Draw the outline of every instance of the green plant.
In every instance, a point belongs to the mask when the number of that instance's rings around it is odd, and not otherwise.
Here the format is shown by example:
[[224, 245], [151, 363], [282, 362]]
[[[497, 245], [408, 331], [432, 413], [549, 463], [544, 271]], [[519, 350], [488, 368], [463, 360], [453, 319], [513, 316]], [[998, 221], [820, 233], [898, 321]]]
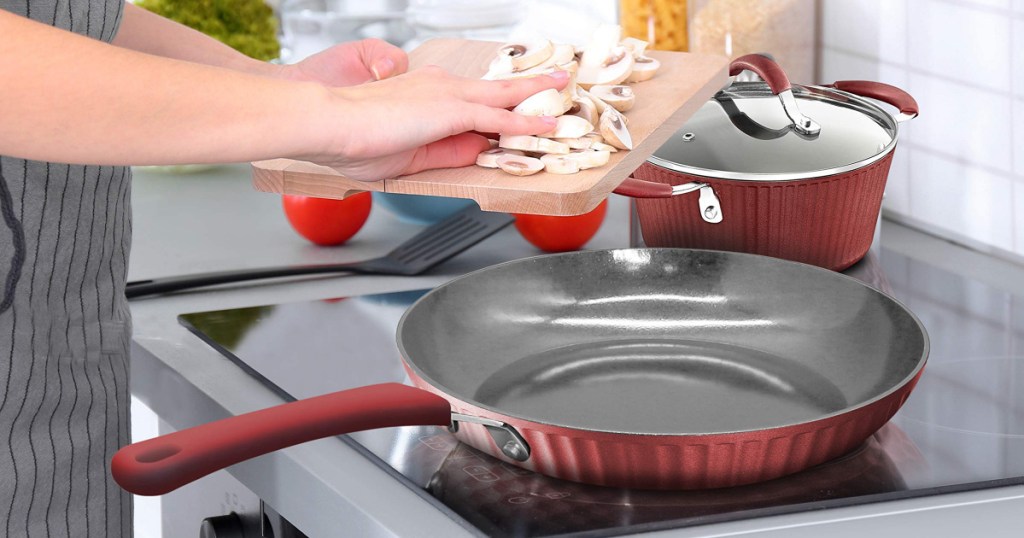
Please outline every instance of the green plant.
[[178, 22], [219, 40], [242, 53], [259, 60], [269, 60], [279, 57], [280, 47], [277, 37], [277, 27], [272, 8], [262, 0], [137, 0], [136, 5], [155, 13]]

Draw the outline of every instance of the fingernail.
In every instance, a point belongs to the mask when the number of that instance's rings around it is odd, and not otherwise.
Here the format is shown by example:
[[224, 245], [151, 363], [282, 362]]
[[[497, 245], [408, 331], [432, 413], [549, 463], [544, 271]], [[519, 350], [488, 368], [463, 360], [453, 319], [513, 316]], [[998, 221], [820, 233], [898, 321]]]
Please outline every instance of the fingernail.
[[555, 127], [557, 124], [557, 118], [553, 116], [540, 116], [541, 120], [545, 122], [545, 124], [549, 126], [550, 127]]
[[383, 58], [375, 62], [371, 68], [371, 72], [373, 73], [375, 80], [381, 80], [389, 77], [392, 73], [394, 69], [394, 62], [389, 58]]
[[548, 75], [558, 81], [565, 81], [569, 79], [569, 74], [567, 71], [557, 70]]

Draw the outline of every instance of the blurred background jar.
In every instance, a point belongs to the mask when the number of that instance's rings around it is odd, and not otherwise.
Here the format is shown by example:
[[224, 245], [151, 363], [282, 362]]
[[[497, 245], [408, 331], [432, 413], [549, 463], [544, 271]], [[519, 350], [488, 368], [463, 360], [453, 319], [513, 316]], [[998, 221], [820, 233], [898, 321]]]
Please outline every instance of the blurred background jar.
[[648, 42], [651, 49], [671, 51], [688, 51], [688, 43], [687, 0], [619, 0], [619, 18], [624, 37], [634, 37]]
[[782, 66], [792, 81], [799, 83], [811, 83], [815, 80], [816, 0], [689, 0], [689, 37], [690, 51], [725, 55], [734, 58], [751, 53], [768, 53]]

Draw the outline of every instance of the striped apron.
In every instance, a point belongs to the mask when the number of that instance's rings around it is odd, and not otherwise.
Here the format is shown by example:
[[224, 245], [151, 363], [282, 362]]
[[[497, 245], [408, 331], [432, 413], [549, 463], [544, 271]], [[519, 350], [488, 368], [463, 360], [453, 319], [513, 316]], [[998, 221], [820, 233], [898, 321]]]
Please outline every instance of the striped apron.
[[[131, 235], [130, 208], [130, 170], [123, 167], [82, 166], [30, 161], [0, 155], [0, 536], [129, 537], [132, 532], [132, 499], [110, 479], [109, 462], [114, 452], [129, 441], [128, 357], [131, 328], [124, 288]], [[124, 4], [117, 0], [0, 0], [0, 8], [45, 23], [109, 42], [117, 32]]]

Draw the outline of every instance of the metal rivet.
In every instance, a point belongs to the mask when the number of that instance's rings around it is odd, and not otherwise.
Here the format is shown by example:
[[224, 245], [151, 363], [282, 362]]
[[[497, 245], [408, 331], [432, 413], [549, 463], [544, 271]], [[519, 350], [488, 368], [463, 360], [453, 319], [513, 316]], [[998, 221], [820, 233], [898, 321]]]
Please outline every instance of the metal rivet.
[[713, 219], [717, 217], [717, 211], [715, 207], [711, 206], [710, 206], [706, 208], [704, 212], [705, 216], [709, 219]]
[[507, 456], [520, 462], [522, 457], [523, 460], [524, 452], [521, 446], [514, 440], [510, 440], [506, 442], [502, 448], [502, 452]]
[[689, 133], [684, 133], [682, 136], [683, 141], [687, 142], [691, 141], [695, 138], [695, 134], [691, 132], [687, 132]]

